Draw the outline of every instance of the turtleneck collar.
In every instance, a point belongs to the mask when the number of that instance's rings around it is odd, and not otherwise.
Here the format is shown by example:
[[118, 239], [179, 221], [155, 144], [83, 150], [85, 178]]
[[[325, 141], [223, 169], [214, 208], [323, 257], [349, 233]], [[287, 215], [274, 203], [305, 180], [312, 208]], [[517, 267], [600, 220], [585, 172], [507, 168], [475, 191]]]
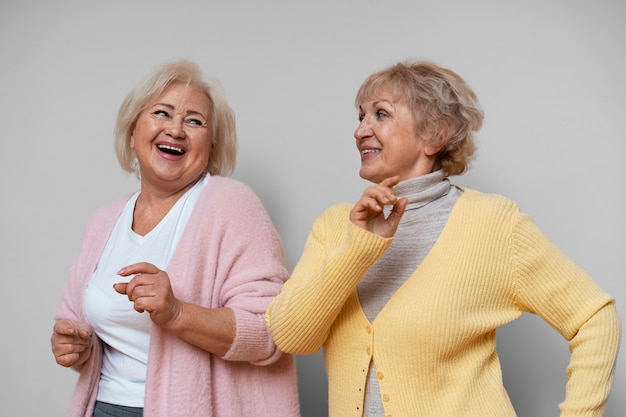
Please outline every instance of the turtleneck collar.
[[439, 198], [447, 194], [451, 187], [449, 179], [444, 175], [443, 170], [438, 170], [431, 173], [421, 176], [405, 180], [397, 184], [393, 189], [398, 198], [406, 197], [409, 201], [406, 210], [413, 210], [418, 209]]

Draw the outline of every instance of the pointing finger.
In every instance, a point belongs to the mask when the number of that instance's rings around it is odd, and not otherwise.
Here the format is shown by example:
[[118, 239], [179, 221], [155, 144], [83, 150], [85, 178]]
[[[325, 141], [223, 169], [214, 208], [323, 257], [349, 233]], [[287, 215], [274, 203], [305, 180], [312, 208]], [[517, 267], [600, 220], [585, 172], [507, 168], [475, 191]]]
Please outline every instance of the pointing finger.
[[118, 271], [118, 275], [122, 276], [126, 276], [136, 274], [156, 274], [161, 270], [154, 265], [150, 263], [144, 262], [139, 262], [141, 263], [132, 264], [124, 267]]

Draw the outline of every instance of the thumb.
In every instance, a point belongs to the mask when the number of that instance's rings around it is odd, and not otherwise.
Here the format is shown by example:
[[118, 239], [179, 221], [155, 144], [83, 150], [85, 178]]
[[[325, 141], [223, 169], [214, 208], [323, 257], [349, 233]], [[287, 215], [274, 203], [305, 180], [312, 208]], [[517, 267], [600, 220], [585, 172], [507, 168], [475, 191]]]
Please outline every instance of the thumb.
[[92, 330], [91, 327], [87, 326], [79, 326], [77, 332], [80, 338], [84, 340], [89, 340], [92, 334]]
[[113, 286], [114, 290], [120, 294], [124, 294], [124, 295], [128, 294], [126, 292], [128, 284], [129, 283], [115, 283]]
[[388, 217], [387, 220], [392, 226], [395, 229], [398, 225], [408, 203], [408, 198], [400, 198], [394, 205], [391, 212]]

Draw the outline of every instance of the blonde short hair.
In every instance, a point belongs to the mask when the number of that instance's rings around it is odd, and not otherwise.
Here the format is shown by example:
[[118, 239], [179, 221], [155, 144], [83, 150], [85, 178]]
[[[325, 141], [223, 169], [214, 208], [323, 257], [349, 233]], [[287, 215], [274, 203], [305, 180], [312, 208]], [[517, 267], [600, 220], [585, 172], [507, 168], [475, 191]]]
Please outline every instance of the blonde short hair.
[[405, 61], [370, 75], [361, 86], [357, 93], [355, 101], [357, 108], [366, 101], [374, 99], [382, 90], [387, 89], [393, 98], [408, 105], [414, 116], [416, 133], [425, 140], [433, 142], [445, 133], [444, 144], [437, 156], [445, 175], [460, 175], [468, 169], [475, 151], [474, 133], [481, 128], [484, 116], [476, 95], [461, 77], [454, 72], [427, 61]]
[[175, 82], [183, 82], [204, 92], [210, 100], [212, 117], [212, 138], [213, 144], [205, 171], [213, 175], [228, 175], [234, 171], [236, 163], [237, 143], [234, 113], [228, 104], [224, 90], [220, 82], [215, 79], [204, 79], [198, 65], [188, 60], [180, 60], [167, 63], [158, 68], [152, 75], [130, 92], [120, 106], [115, 127], [115, 148], [119, 163], [125, 171], [139, 173], [135, 151], [130, 147], [131, 138], [138, 118], [142, 111], [170, 85]]

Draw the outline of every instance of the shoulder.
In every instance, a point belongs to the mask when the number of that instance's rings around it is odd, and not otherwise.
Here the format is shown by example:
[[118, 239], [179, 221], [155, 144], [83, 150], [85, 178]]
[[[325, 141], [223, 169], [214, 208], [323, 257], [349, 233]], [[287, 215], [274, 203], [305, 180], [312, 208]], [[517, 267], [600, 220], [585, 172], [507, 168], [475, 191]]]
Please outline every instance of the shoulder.
[[463, 188], [463, 192], [453, 209], [451, 216], [456, 222], [464, 228], [468, 227], [475, 232], [480, 229], [486, 233], [501, 232], [512, 232], [515, 227], [523, 216], [518, 204], [509, 198], [502, 195], [481, 192], [473, 189]]
[[[241, 181], [232, 178], [219, 176], [211, 176], [202, 194], [202, 197], [211, 199], [214, 203], [231, 204], [238, 201], [259, 201], [258, 197], [251, 187]], [[213, 198], [218, 194], [219, 198]]]
[[339, 219], [344, 220], [348, 218], [350, 211], [354, 205], [353, 203], [343, 202], [332, 205], [329, 207], [320, 214], [315, 222], [325, 222], [334, 221]]
[[107, 223], [111, 221], [115, 221], [119, 216], [125, 205], [128, 201], [132, 195], [128, 195], [124, 197], [99, 208], [92, 212], [88, 220], [88, 224], [100, 224]]
[[[198, 221], [209, 222], [213, 221], [224, 224], [234, 222], [239, 224], [262, 223], [270, 223], [269, 214], [263, 203], [251, 187], [241, 181], [226, 177], [216, 176], [212, 176], [203, 190], [197, 203], [197, 211], [201, 217]], [[205, 216], [206, 213], [210, 213], [210, 216]]]
[[466, 207], [473, 210], [483, 210], [487, 213], [502, 212], [519, 212], [519, 207], [517, 203], [509, 198], [499, 194], [484, 193], [470, 188], [460, 188], [464, 191], [462, 195], [459, 199], [459, 202], [462, 207]]
[[235, 190], [246, 189], [250, 190], [250, 187], [248, 185], [241, 181], [230, 177], [226, 177], [218, 175], [212, 175], [209, 180], [207, 184], [207, 188], [222, 189], [231, 189]]
[[332, 205], [319, 214], [313, 223], [311, 230], [313, 234], [318, 236], [330, 234], [343, 234], [349, 227], [350, 222], [349, 219], [349, 213], [353, 206], [353, 203], [342, 202]]

